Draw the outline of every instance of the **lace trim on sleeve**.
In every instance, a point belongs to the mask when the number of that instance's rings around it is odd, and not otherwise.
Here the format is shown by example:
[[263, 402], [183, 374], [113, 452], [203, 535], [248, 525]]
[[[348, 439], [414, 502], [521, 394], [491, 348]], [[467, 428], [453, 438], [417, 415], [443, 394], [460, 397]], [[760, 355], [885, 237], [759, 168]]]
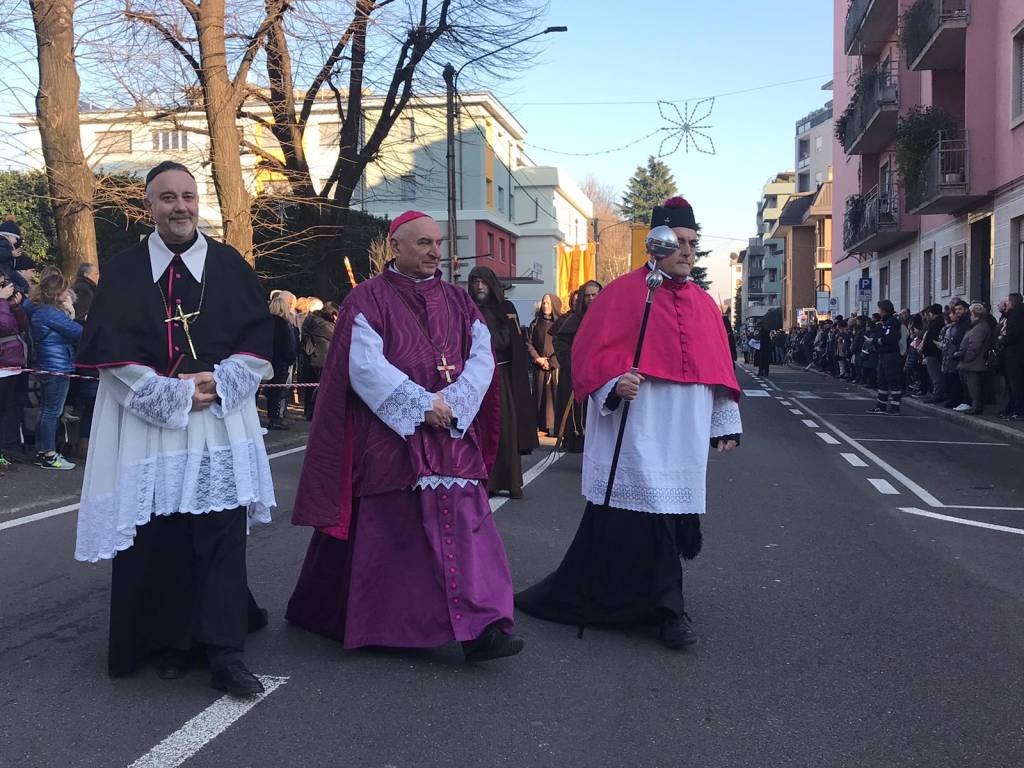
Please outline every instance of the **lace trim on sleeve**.
[[218, 418], [222, 418], [226, 415], [232, 413], [246, 403], [252, 401], [263, 379], [237, 360], [228, 359], [214, 367], [214, 378], [217, 394], [221, 402], [210, 407], [211, 413]]
[[375, 411], [376, 415], [390, 428], [403, 437], [411, 436], [420, 424], [425, 421], [425, 413], [432, 409], [433, 399], [430, 393], [412, 381], [407, 379], [388, 396]]
[[742, 433], [742, 425], [738, 403], [730, 397], [716, 397], [714, 401], [711, 418], [711, 437], [714, 438], [729, 435], [737, 435]]
[[442, 398], [452, 411], [456, 424], [450, 428], [450, 434], [455, 438], [460, 438], [476, 416], [480, 405], [480, 394], [468, 379], [461, 377], [441, 391]]
[[195, 386], [194, 381], [157, 376], [153, 376], [144, 383], [127, 398], [125, 405], [126, 410], [147, 422], [161, 428], [182, 429], [187, 427]]

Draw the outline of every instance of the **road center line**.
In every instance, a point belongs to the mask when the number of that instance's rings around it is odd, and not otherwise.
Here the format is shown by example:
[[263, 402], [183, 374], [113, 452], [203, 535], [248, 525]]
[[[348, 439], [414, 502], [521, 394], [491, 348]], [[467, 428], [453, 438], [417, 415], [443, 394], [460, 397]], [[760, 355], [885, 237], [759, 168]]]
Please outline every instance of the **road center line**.
[[926, 444], [949, 445], [986, 446], [1007, 446], [1007, 443], [987, 442], [969, 442], [947, 441], [925, 440], [895, 439], [877, 438], [856, 438], [862, 442], [882, 442], [905, 443]]
[[872, 484], [880, 493], [888, 495], [898, 495], [899, 491], [888, 481], [884, 479], [868, 478], [868, 482]]
[[130, 765], [129, 768], [176, 768], [194, 755], [287, 681], [289, 677], [259, 676], [265, 687], [265, 693], [248, 699], [239, 699], [225, 695], [209, 706]]

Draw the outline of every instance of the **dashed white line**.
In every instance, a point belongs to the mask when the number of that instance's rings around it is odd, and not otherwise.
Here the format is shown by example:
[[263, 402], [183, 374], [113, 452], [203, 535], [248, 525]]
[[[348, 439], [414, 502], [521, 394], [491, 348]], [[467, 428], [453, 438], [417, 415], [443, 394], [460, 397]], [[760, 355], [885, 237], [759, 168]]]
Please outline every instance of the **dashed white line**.
[[789, 401], [781, 398], [780, 403], [783, 405], [787, 406], [791, 406], [793, 404]]
[[872, 478], [868, 478], [868, 482], [872, 484], [876, 490], [885, 495], [898, 495], [900, 492], [888, 481], [884, 479]]
[[770, 396], [768, 392], [762, 389], [744, 389], [743, 394], [748, 397], [768, 397]]
[[862, 460], [859, 456], [853, 453], [844, 453], [840, 454], [849, 464], [855, 467], [868, 467], [867, 463]]
[[950, 516], [914, 508], [900, 508], [900, 511], [911, 514], [964, 525], [1020, 535], [1024, 535], [1024, 529], [1000, 525]]
[[824, 432], [816, 432], [817, 436], [825, 443], [831, 445], [838, 445], [839, 441], [834, 438], [833, 436], [828, 433]]
[[802, 423], [807, 427], [816, 429], [818, 428], [818, 424], [812, 420], [808, 419], [802, 419]]
[[289, 677], [258, 676], [265, 686], [265, 693], [248, 699], [239, 699], [225, 695], [209, 706], [130, 765], [129, 768], [176, 768], [198, 752], [235, 722], [287, 681]]
[[798, 409], [794, 408], [789, 409], [792, 414], [800, 416], [804, 414], [804, 412]]

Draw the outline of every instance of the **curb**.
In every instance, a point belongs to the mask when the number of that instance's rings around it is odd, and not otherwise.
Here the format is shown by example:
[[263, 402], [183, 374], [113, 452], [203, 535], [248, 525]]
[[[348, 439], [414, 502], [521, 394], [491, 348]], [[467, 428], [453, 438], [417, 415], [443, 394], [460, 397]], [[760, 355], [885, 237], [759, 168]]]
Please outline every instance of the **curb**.
[[[909, 406], [914, 410], [921, 411], [974, 430], [991, 435], [1001, 437], [1018, 444], [1024, 444], [1024, 429], [1016, 429], [998, 422], [988, 421], [977, 417], [959, 413], [953, 410], [920, 401], [906, 395], [901, 402], [903, 406]], [[787, 368], [815, 374], [826, 378], [826, 373], [814, 369], [807, 371], [801, 366], [786, 364]], [[861, 385], [852, 385], [859, 389], [869, 393], [875, 391]]]

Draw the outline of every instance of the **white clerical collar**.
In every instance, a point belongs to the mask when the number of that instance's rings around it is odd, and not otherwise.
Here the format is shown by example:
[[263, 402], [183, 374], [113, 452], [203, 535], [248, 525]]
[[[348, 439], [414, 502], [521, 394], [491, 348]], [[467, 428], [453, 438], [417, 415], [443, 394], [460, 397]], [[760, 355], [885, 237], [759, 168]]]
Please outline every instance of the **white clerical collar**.
[[[677, 278], [669, 275], [658, 267], [657, 270], [665, 279], [675, 282], [689, 282], [692, 276], [688, 276], [684, 278]], [[652, 271], [654, 271], [656, 267], [656, 262], [653, 260], [649, 260], [647, 264], [648, 268]]]
[[404, 278], [416, 283], [424, 283], [434, 279], [436, 275], [426, 278], [414, 278], [399, 271], [392, 262], [388, 267], [390, 271], [403, 277]]
[[[156, 230], [148, 237], [148, 248], [150, 259], [153, 282], [157, 282], [167, 269], [175, 255], [167, 246], [160, 237]], [[183, 262], [197, 282], [202, 281], [208, 247], [206, 239], [202, 234], [197, 232], [196, 242], [188, 249], [180, 254]]]

